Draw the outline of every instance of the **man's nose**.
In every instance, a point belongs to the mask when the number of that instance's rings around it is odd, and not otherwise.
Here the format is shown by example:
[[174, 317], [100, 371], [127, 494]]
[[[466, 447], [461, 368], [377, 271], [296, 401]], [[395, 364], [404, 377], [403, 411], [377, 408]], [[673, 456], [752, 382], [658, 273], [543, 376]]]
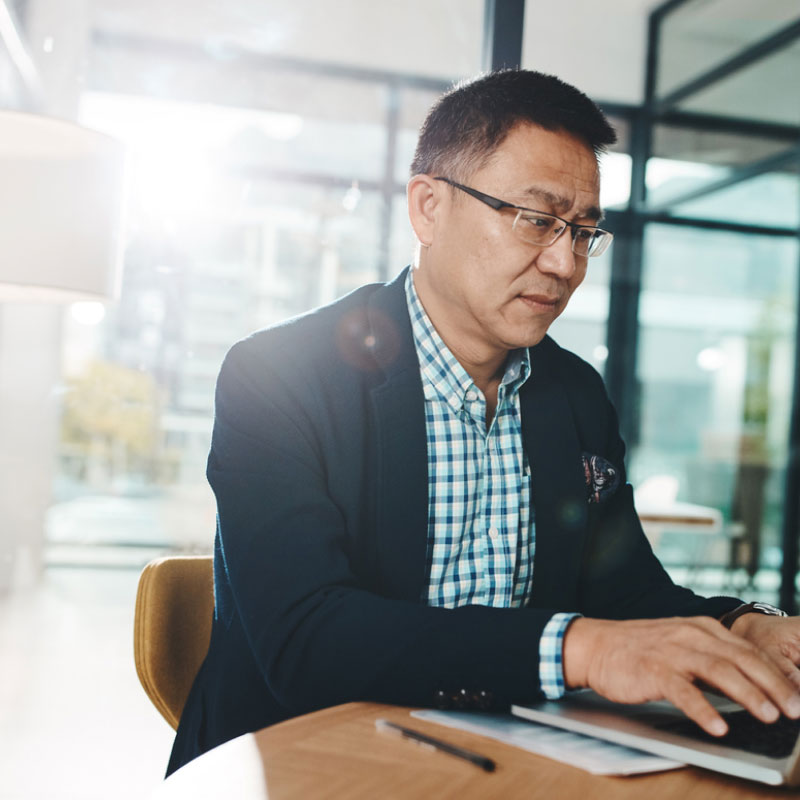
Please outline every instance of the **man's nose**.
[[572, 250], [572, 231], [568, 227], [554, 244], [547, 247], [542, 248], [536, 260], [537, 267], [541, 272], [554, 275], [564, 279], [570, 279], [576, 272], [576, 257]]

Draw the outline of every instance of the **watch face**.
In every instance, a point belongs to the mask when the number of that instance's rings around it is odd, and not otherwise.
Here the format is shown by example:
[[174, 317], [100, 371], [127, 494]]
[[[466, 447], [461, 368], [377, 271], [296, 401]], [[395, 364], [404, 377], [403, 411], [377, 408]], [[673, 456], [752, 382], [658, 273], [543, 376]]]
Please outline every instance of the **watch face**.
[[754, 602], [752, 605], [753, 609], [761, 612], [767, 615], [779, 616], [784, 617], [788, 616], [786, 612], [770, 604], [761, 602]]

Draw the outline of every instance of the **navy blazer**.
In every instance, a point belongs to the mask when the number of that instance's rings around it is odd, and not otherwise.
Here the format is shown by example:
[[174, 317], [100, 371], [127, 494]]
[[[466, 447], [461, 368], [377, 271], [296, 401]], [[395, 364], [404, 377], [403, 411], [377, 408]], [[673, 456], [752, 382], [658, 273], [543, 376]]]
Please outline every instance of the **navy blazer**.
[[624, 450], [614, 412], [597, 371], [547, 337], [531, 350], [532, 372], [520, 395], [523, 440], [531, 467], [536, 539], [532, 597], [527, 608], [510, 609], [475, 606], [447, 609], [426, 606], [428, 509], [427, 454], [423, 391], [404, 292], [405, 269], [391, 284], [365, 286], [330, 305], [237, 342], [224, 360], [217, 387], [215, 421], [207, 475], [219, 505], [215, 550], [215, 611], [209, 652], [192, 688], [176, 737], [169, 772], [208, 749], [241, 734], [302, 713], [348, 701], [368, 700], [416, 706], [432, 705], [438, 691], [490, 692], [497, 708], [541, 697], [538, 676], [539, 637], [556, 611], [574, 611], [604, 619], [706, 614], [718, 617], [740, 602], [730, 598], [704, 599], [672, 583], [644, 538], [623, 473], [620, 488], [604, 503], [589, 503], [581, 453], [598, 454], [624, 471]]

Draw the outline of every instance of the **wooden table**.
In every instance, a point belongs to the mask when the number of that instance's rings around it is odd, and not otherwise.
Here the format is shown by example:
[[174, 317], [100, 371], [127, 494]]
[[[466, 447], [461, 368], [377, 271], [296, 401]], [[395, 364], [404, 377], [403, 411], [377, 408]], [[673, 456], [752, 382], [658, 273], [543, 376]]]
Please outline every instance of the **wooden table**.
[[714, 508], [681, 502], [657, 503], [637, 499], [636, 504], [637, 513], [647, 536], [653, 546], [657, 545], [662, 533], [666, 531], [677, 531], [686, 533], [717, 534], [722, 531], [722, 513]]
[[[205, 800], [210, 797], [240, 800], [312, 800], [331, 798], [354, 800], [380, 800], [388, 798], [472, 800], [477, 798], [578, 800], [658, 800], [669, 797], [678, 800], [738, 800], [798, 796], [796, 792], [741, 780], [693, 768], [629, 778], [596, 777], [577, 769], [471, 733], [458, 731], [408, 717], [410, 709], [369, 703], [351, 703], [310, 714], [238, 738], [215, 749], [178, 770], [157, 789], [153, 800]], [[375, 730], [375, 719], [383, 717], [490, 756], [498, 765], [492, 774], [454, 757], [425, 750], [405, 741]]]

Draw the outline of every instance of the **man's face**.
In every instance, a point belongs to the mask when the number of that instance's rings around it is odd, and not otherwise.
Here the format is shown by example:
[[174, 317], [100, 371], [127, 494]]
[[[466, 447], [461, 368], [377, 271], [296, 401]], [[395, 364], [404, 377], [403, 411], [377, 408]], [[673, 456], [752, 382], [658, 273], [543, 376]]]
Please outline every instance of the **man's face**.
[[[496, 210], [443, 182], [435, 182], [433, 190], [437, 195], [432, 233], [423, 249], [415, 281], [421, 299], [431, 319], [451, 349], [480, 358], [519, 347], [538, 344], [585, 276], [587, 258], [573, 254], [570, 229], [548, 248], [524, 243], [511, 228], [516, 212], [510, 209]], [[466, 185], [502, 200], [539, 211], [555, 214], [569, 221], [590, 225], [596, 224], [599, 216], [599, 175], [595, 156], [587, 144], [567, 133], [549, 131], [524, 122], [513, 129], [488, 162], [464, 181]]]

